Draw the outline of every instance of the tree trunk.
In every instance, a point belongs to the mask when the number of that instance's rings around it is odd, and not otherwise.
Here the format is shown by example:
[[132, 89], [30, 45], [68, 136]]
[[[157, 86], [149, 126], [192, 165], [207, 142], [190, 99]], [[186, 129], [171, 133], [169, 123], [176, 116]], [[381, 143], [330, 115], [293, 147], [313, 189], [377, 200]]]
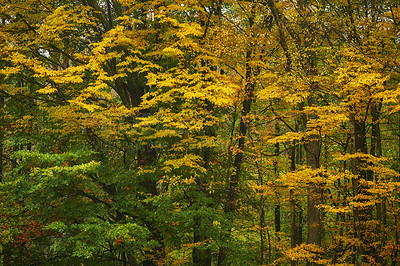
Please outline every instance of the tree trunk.
[[[277, 198], [274, 210], [274, 216], [275, 232], [278, 243], [280, 241], [281, 223], [281, 211], [280, 198], [279, 193], [276, 193], [276, 198]], [[278, 158], [280, 151], [280, 144], [276, 142], [275, 147], [275, 154], [276, 158], [274, 162], [274, 174], [275, 178], [278, 178]], [[275, 126], [275, 133], [278, 137], [280, 133], [280, 131], [279, 125], [276, 121]], [[276, 259], [280, 258], [276, 249], [275, 255], [275, 259]]]
[[[295, 248], [297, 244], [296, 233], [296, 200], [295, 198], [293, 189], [289, 190], [290, 196], [290, 221], [291, 221], [290, 225], [291, 235], [290, 233], [291, 239], [291, 248]], [[291, 150], [291, 169], [290, 169], [293, 173], [296, 169], [295, 161], [296, 155], [296, 146], [295, 142], [293, 142]], [[291, 262], [291, 266], [295, 266], [296, 262], [292, 260]]]
[[[322, 246], [323, 236], [322, 211], [317, 207], [323, 202], [323, 191], [320, 184], [312, 182], [308, 188], [307, 199], [307, 244], [314, 244], [318, 246]], [[305, 63], [303, 69], [306, 75], [306, 78], [311, 78], [318, 75], [317, 69], [317, 57], [315, 51], [309, 49], [316, 41], [316, 34], [315, 29], [308, 20], [310, 12], [308, 0], [298, 0], [297, 5], [301, 19], [299, 22], [304, 31], [307, 36], [300, 45], [302, 48], [301, 53]], [[321, 148], [322, 144], [321, 137], [318, 133], [313, 132], [311, 135], [307, 136], [304, 145], [306, 156], [306, 164], [312, 169], [318, 169], [320, 165]], [[318, 101], [315, 94], [317, 90], [318, 84], [314, 82], [312, 82], [309, 88], [310, 94], [307, 99], [309, 107], [318, 107]], [[307, 120], [306, 124], [315, 119], [317, 119], [317, 115], [311, 114], [307, 117], [303, 117]], [[318, 130], [315, 128], [306, 128], [307, 131]], [[315, 265], [317, 264], [308, 262], [307, 265]]]
[[[207, 226], [212, 226], [208, 220], [203, 218], [199, 215], [195, 215], [194, 220], [194, 243], [204, 243], [208, 238], [203, 229], [209, 227]], [[212, 258], [211, 249], [197, 248], [195, 247], [193, 250], [192, 259], [194, 265], [205, 266], [211, 266]], [[206, 196], [208, 196], [207, 186], [205, 176], [201, 176], [196, 179], [197, 188], [199, 192]], [[203, 157], [204, 167], [207, 171], [210, 166], [211, 150], [208, 146], [204, 150]], [[214, 135], [212, 131], [211, 126], [205, 126], [205, 136], [210, 137]], [[208, 111], [211, 111], [212, 107], [210, 102], [206, 102]], [[207, 123], [208, 121], [204, 121]], [[206, 223], [206, 225], [203, 224]]]
[[[244, 98], [242, 102], [242, 109], [240, 117], [238, 142], [237, 151], [234, 158], [234, 162], [233, 166], [234, 170], [229, 182], [228, 195], [224, 210], [227, 215], [230, 216], [236, 211], [237, 192], [243, 159], [245, 146], [245, 141], [248, 129], [248, 115], [250, 114], [251, 108], [252, 103], [254, 95], [255, 83], [253, 74], [253, 70], [250, 64], [253, 57], [253, 53], [251, 45], [250, 46], [246, 53], [245, 74], [245, 79]], [[221, 248], [219, 256], [218, 263], [223, 263], [217, 265], [226, 265], [227, 251], [229, 251], [225, 248]], [[252, 10], [249, 19], [249, 29], [254, 25], [254, 15]], [[232, 220], [232, 217], [228, 218]], [[230, 234], [230, 231], [227, 233]]]
[[[212, 260], [211, 251], [210, 249], [194, 248], [193, 251], [193, 265], [200, 266], [211, 266]], [[195, 217], [194, 226], [195, 226], [194, 231], [194, 243], [203, 243], [207, 238], [201, 228], [205, 227], [201, 224], [205, 222], [206, 221], [203, 221], [202, 217], [197, 216]]]
[[[360, 239], [362, 244], [356, 247], [356, 253], [354, 258], [357, 263], [362, 264], [364, 256], [368, 254], [365, 244], [368, 244], [365, 242], [365, 224], [368, 218], [368, 212], [362, 207], [354, 207], [354, 237]], [[352, 141], [352, 154], [359, 153], [367, 154], [365, 121], [361, 121], [356, 118], [356, 114], [354, 113], [357, 107], [353, 107], [353, 113], [350, 114], [350, 118]], [[365, 193], [366, 186], [360, 184], [360, 179], [367, 179], [367, 172], [363, 164], [365, 163], [363, 159], [359, 157], [352, 159], [351, 167], [353, 174], [357, 175], [352, 180], [352, 184], [354, 197], [355, 196]], [[357, 200], [361, 203], [362, 203], [362, 200]]]
[[[316, 206], [322, 204], [322, 190], [320, 184], [312, 183], [308, 190], [307, 201], [307, 229], [308, 227], [307, 236], [307, 244], [315, 244], [321, 246], [323, 237], [322, 216], [321, 210]], [[320, 167], [320, 163], [321, 143], [320, 136], [316, 134], [311, 134], [307, 139], [305, 145], [306, 155], [306, 159], [307, 165], [313, 169], [316, 169]], [[317, 106], [317, 102], [316, 98], [310, 96], [308, 99], [309, 106]], [[310, 115], [307, 120], [316, 119], [315, 115]]]
[[265, 219], [265, 210], [263, 204], [264, 204], [264, 200], [263, 195], [261, 195], [260, 204], [260, 219], [259, 223], [260, 229], [260, 242], [261, 240], [260, 249], [260, 264], [263, 265], [264, 265], [265, 259]]
[[[370, 150], [370, 154], [377, 157], [382, 157], [382, 149], [381, 134], [379, 116], [382, 105], [382, 102], [374, 102], [371, 107], [372, 125], [371, 146]], [[375, 228], [376, 241], [380, 241], [379, 249], [382, 250], [386, 243], [386, 238], [385, 234], [382, 234], [386, 225], [386, 218], [385, 203], [383, 198], [382, 202], [378, 202], [376, 205], [377, 226]], [[383, 257], [379, 255], [380, 251], [379, 253], [375, 248], [374, 252], [376, 256], [376, 261], [380, 264], [384, 263]], [[377, 183], [381, 181], [378, 180], [372, 175], [369, 179]]]
[[[0, 183], [4, 182], [3, 181], [3, 164], [4, 158], [3, 160], [4, 154], [4, 145], [3, 147], [4, 135], [5, 130], [3, 127], [4, 123], [1, 123], [0, 129]], [[4, 119], [4, 115], [2, 110], [4, 107], [4, 96], [1, 96], [0, 94], [0, 123]]]

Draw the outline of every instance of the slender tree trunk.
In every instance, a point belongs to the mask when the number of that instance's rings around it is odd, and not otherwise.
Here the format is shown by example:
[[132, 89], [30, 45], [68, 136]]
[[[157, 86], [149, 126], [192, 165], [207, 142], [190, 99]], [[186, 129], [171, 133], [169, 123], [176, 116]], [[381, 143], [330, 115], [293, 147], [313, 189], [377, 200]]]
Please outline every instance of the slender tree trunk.
[[[245, 90], [245, 98], [242, 105], [242, 110], [240, 119], [239, 130], [238, 150], [234, 158], [234, 165], [233, 163], [234, 172], [231, 178], [229, 183], [228, 196], [226, 204], [224, 209], [226, 214], [230, 215], [235, 212], [236, 208], [237, 192], [240, 174], [243, 160], [243, 156], [245, 145], [245, 137], [247, 133], [247, 123], [248, 115], [250, 112], [254, 89], [254, 84], [247, 84]], [[247, 58], [250, 58], [252, 52], [247, 52]], [[251, 70], [246, 71], [250, 75]], [[226, 257], [225, 255], [221, 255], [222, 257]]]
[[[362, 244], [356, 247], [356, 253], [354, 259], [357, 264], [362, 264], [363, 258], [368, 252], [365, 245], [368, 243], [365, 242], [365, 224], [368, 218], [367, 216], [367, 212], [364, 208], [360, 207], [354, 207], [354, 237], [360, 239]], [[352, 153], [362, 153], [367, 154], [366, 137], [365, 122], [357, 119], [355, 113], [356, 107], [353, 107], [353, 111], [350, 115], [350, 119], [352, 140]], [[367, 173], [363, 164], [365, 164], [364, 159], [357, 157], [359, 158], [354, 158], [351, 162], [351, 167], [352, 171], [357, 177], [352, 179], [353, 192], [354, 196], [361, 195], [365, 192], [366, 187], [360, 184], [360, 179], [367, 179]]]
[[[4, 173], [4, 148], [3, 144], [4, 138], [4, 131], [3, 124], [0, 124], [0, 183], [4, 182], [3, 181]], [[2, 265], [12, 265], [11, 260], [11, 248], [10, 244], [7, 244], [3, 246], [2, 255], [3, 253]], [[4, 118], [4, 114], [2, 110], [4, 107], [4, 96], [0, 95], [0, 120], [1, 122]]]
[[[212, 262], [211, 251], [210, 249], [193, 248], [193, 265], [203, 266], [210, 266]], [[204, 232], [200, 229], [204, 227], [203, 223], [205, 222], [203, 218], [196, 215], [194, 225], [195, 226], [194, 231], [194, 243], [202, 243], [207, 240], [207, 238], [204, 234]]]
[[126, 257], [128, 260], [127, 265], [134, 266], [139, 266], [139, 265], [136, 259], [133, 255], [134, 254], [129, 253], [125, 255], [127, 256]]
[[[253, 57], [253, 48], [250, 43], [250, 46], [246, 52], [245, 75], [245, 79], [244, 98], [242, 102], [242, 108], [240, 117], [238, 137], [238, 144], [236, 154], [235, 154], [233, 166], [234, 170], [229, 182], [228, 195], [224, 210], [227, 215], [230, 216], [236, 211], [237, 192], [244, 154], [246, 137], [248, 129], [248, 115], [250, 114], [252, 102], [253, 101], [255, 85], [253, 69], [250, 63]], [[227, 265], [227, 260], [226, 262], [228, 249], [222, 248], [219, 253], [218, 261], [218, 265]], [[249, 29], [254, 25], [254, 13], [252, 9], [249, 19]], [[230, 234], [230, 231], [227, 233]]]
[[[397, 248], [393, 251], [392, 258], [392, 266], [395, 266], [398, 259], [398, 250]], [[395, 246], [399, 246], [399, 227], [397, 226], [395, 228]], [[398, 223], [398, 216], [396, 213], [394, 216], [394, 223], [396, 226]]]
[[[259, 207], [259, 223], [260, 245], [260, 265], [264, 265], [265, 261], [265, 236], [266, 226], [265, 217], [264, 198], [263, 191], [261, 191]], [[256, 160], [255, 162], [258, 174], [260, 187], [264, 187], [264, 180], [262, 172], [260, 166]], [[270, 235], [267, 228], [268, 243], [269, 245], [269, 262], [271, 259], [271, 250], [270, 239]]]
[[[281, 211], [280, 198], [279, 193], [276, 193], [277, 198], [274, 210], [274, 216], [275, 232], [278, 243], [280, 241], [281, 223]], [[279, 143], [275, 143], [275, 155], [276, 157], [274, 163], [274, 175], [276, 179], [278, 176], [278, 158], [280, 151], [280, 147]], [[279, 125], [276, 121], [275, 126], [275, 133], [278, 137], [280, 133], [280, 131]], [[275, 254], [275, 259], [279, 258], [278, 252], [276, 249]]]
[[[317, 207], [323, 202], [323, 191], [320, 184], [316, 183], [311, 183], [308, 189], [307, 200], [307, 243], [322, 246], [323, 236], [322, 211]], [[317, 57], [314, 51], [309, 49], [316, 42], [316, 36], [315, 29], [307, 19], [310, 13], [308, 0], [298, 0], [297, 5], [301, 17], [300, 24], [308, 37], [304, 39], [301, 45], [302, 49], [301, 53], [304, 59], [304, 71], [306, 74], [307, 78], [313, 77], [318, 74], [316, 69], [317, 65]], [[306, 163], [310, 168], [315, 169], [320, 168], [321, 145], [321, 136], [314, 132], [306, 138], [304, 147], [306, 154]], [[313, 107], [318, 107], [318, 101], [316, 95], [315, 95], [318, 84], [313, 82], [309, 87], [310, 95], [308, 98], [308, 106]], [[314, 114], [306, 116], [307, 124], [318, 117]], [[314, 131], [318, 128], [307, 128], [306, 130]], [[315, 265], [315, 263], [308, 262], [307, 265]]]
[[234, 172], [229, 184], [228, 199], [225, 209], [226, 213], [232, 213], [236, 208], [236, 201], [238, 184], [242, 165], [245, 145], [245, 138], [248, 130], [248, 126], [247, 122], [248, 118], [251, 108], [251, 104], [253, 100], [254, 88], [254, 81], [251, 80], [252, 76], [252, 69], [249, 64], [252, 57], [252, 51], [246, 51], [246, 79], [245, 94], [244, 99], [242, 103], [242, 110], [240, 118], [239, 130], [238, 149], [235, 155], [234, 164]]
[[[260, 264], [264, 266], [265, 260], [265, 217], [264, 200], [264, 196], [262, 195], [261, 194], [260, 203], [260, 219], [259, 223], [260, 229], [260, 242], [261, 240], [260, 249]], [[260, 186], [263, 186], [262, 177], [259, 179], [261, 179]]]
[[267, 239], [268, 243], [268, 264], [270, 264], [272, 259], [272, 251], [271, 240], [271, 236], [268, 228], [266, 228]]
[[[289, 194], [290, 192], [290, 219], [291, 223], [290, 224], [291, 232], [290, 237], [291, 235], [291, 248], [295, 248], [297, 244], [296, 237], [296, 200], [295, 198], [293, 189], [290, 189]], [[291, 150], [291, 169], [290, 169], [293, 173], [296, 169], [295, 161], [296, 155], [296, 146], [295, 142], [293, 142]], [[291, 266], [295, 266], [296, 262], [292, 260], [291, 262]]]
[[278, 9], [275, 4], [274, 0], [267, 0], [267, 4], [270, 9], [276, 24], [278, 28], [279, 36], [279, 43], [285, 54], [286, 60], [285, 70], [289, 72], [291, 68], [292, 60], [290, 52], [287, 44], [281, 17]]
[[400, 168], [400, 113], [396, 114], [398, 115], [398, 134], [397, 132], [398, 136], [398, 145], [397, 149], [398, 155], [397, 159], [398, 163], [397, 161], [398, 165], [398, 168]]
[[[372, 125], [371, 146], [370, 150], [370, 154], [377, 157], [382, 157], [382, 149], [381, 134], [379, 117], [380, 113], [380, 110], [382, 106], [381, 102], [374, 102], [371, 107]], [[386, 243], [386, 238], [385, 234], [382, 234], [386, 225], [386, 215], [385, 208], [384, 204], [386, 204], [382, 198], [382, 202], [378, 202], [376, 205], [376, 216], [378, 223], [375, 229], [376, 240], [380, 242], [379, 249], [382, 250]], [[381, 253], [375, 248], [374, 252], [378, 263], [383, 264], [383, 257], [379, 255]], [[375, 176], [375, 184], [381, 181], [377, 180]], [[371, 176], [371, 182], [374, 178], [374, 176]]]
[[[4, 159], [4, 148], [3, 144], [4, 140], [4, 134], [5, 130], [3, 127], [3, 123], [1, 123], [0, 126], [0, 183], [3, 182], [3, 173], [4, 169], [3, 165]], [[2, 110], [4, 107], [4, 96], [0, 95], [0, 122], [4, 119], [4, 115]]]
[[[319, 184], [312, 184], [308, 190], [307, 201], [307, 215], [308, 213], [307, 226], [308, 229], [307, 234], [307, 243], [311, 244], [315, 244], [321, 246], [323, 237], [322, 216], [321, 210], [317, 207], [322, 203], [322, 190]], [[307, 165], [313, 169], [316, 169], [320, 167], [320, 161], [321, 145], [320, 136], [316, 134], [311, 134], [306, 141], [305, 145], [306, 155], [306, 159]], [[317, 106], [317, 100], [313, 97], [309, 97], [308, 102], [309, 106]], [[315, 116], [310, 115], [308, 119], [315, 119]]]
[[[205, 234], [204, 229], [211, 225], [208, 220], [196, 214], [194, 224], [194, 243], [203, 243], [208, 240], [208, 236]], [[212, 258], [211, 249], [198, 248], [194, 248], [192, 258], [193, 256], [193, 264], [201, 266], [211, 266]], [[206, 196], [208, 196], [206, 176], [200, 176], [196, 181], [199, 192]], [[211, 148], [207, 147], [204, 149], [203, 156], [204, 167], [207, 171], [210, 166], [211, 152]], [[210, 137], [214, 135], [211, 126], [205, 126], [205, 136]], [[210, 102], [206, 102], [208, 112], [212, 110], [212, 106]], [[207, 118], [206, 118], [205, 124], [212, 122]], [[203, 224], [206, 223], [206, 225]]]

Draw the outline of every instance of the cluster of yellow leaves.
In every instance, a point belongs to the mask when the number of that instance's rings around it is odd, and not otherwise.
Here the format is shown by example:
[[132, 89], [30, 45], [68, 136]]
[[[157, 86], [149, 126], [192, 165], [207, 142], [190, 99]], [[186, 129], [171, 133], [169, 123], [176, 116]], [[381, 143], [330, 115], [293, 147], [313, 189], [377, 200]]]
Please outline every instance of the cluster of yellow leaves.
[[185, 154], [182, 158], [170, 159], [165, 161], [164, 163], [165, 167], [164, 169], [167, 173], [168, 172], [172, 171], [172, 169], [176, 169], [182, 167], [187, 167], [190, 169], [195, 169], [204, 173], [206, 170], [201, 166], [202, 160], [203, 159], [199, 156], [194, 154]]
[[[218, 106], [226, 106], [230, 104], [232, 95], [238, 90], [238, 85], [233, 82], [226, 76], [222, 75], [215, 71], [211, 71], [208, 69], [207, 74], [202, 74], [200, 68], [198, 73], [189, 73], [189, 69], [172, 68], [168, 72], [160, 73], [149, 73], [148, 78], [148, 84], [156, 86], [161, 89], [156, 93], [148, 94], [144, 99], [143, 106], [150, 106], [154, 104], [171, 101], [177, 97], [189, 100], [206, 100]], [[168, 92], [164, 90], [168, 88]]]
[[296, 247], [289, 249], [285, 252], [286, 256], [291, 260], [296, 261], [305, 261], [314, 263], [322, 265], [331, 265], [329, 260], [321, 259], [321, 258], [324, 253], [324, 252], [323, 248], [317, 245], [313, 244], [307, 244], [303, 243], [301, 244], [296, 246]]
[[[39, 38], [37, 40], [39, 45], [44, 43], [42, 42], [48, 42], [52, 44], [56, 44], [60, 48], [64, 48], [60, 45], [65, 45], [66, 35], [70, 38], [75, 35], [73, 33], [83, 27], [98, 26], [94, 16], [90, 15], [91, 8], [86, 6], [72, 7], [65, 5], [59, 7], [54, 10], [47, 16], [45, 20], [38, 25], [37, 33]], [[75, 38], [84, 38], [87, 36], [78, 36]]]
[[269, 100], [278, 99], [282, 100], [290, 105], [292, 104], [294, 105], [304, 101], [309, 95], [310, 91], [310, 87], [308, 83], [303, 79], [297, 76], [288, 75], [284, 75], [279, 73], [272, 73], [267, 70], [265, 73], [260, 73], [260, 80], [265, 84], [262, 89], [257, 92], [257, 97], [261, 100]]
[[291, 189], [310, 186], [311, 184], [323, 187], [328, 181], [333, 183], [333, 180], [327, 179], [327, 170], [323, 167], [315, 169], [305, 166], [303, 166], [300, 170], [293, 172], [289, 172], [280, 176], [276, 181], [277, 182], [286, 185]]

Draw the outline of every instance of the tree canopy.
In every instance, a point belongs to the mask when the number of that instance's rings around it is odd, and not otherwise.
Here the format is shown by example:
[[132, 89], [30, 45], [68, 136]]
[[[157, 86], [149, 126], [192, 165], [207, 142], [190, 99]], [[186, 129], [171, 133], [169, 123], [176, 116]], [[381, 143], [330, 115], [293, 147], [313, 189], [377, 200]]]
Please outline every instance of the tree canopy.
[[238, 0], [171, 1], [157, 0], [0, 0], [0, 256], [2, 265], [370, 265], [398, 265], [400, 261], [400, 43], [400, 6], [397, 0], [291, 0], [242, 1]]

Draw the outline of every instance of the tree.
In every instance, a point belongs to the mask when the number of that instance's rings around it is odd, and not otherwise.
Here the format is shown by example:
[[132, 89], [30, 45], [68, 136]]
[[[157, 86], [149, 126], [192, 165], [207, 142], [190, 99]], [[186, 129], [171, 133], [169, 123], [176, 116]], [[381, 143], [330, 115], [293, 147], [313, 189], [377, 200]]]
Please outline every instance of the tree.
[[399, 153], [398, 26], [400, 12], [396, 1], [230, 1], [127, 1], [119, 0], [55, 1], [0, 1], [0, 198], [1, 258], [4, 265], [24, 264], [185, 265], [248, 265], [278, 264], [305, 265], [361, 264], [394, 265], [398, 262]]

